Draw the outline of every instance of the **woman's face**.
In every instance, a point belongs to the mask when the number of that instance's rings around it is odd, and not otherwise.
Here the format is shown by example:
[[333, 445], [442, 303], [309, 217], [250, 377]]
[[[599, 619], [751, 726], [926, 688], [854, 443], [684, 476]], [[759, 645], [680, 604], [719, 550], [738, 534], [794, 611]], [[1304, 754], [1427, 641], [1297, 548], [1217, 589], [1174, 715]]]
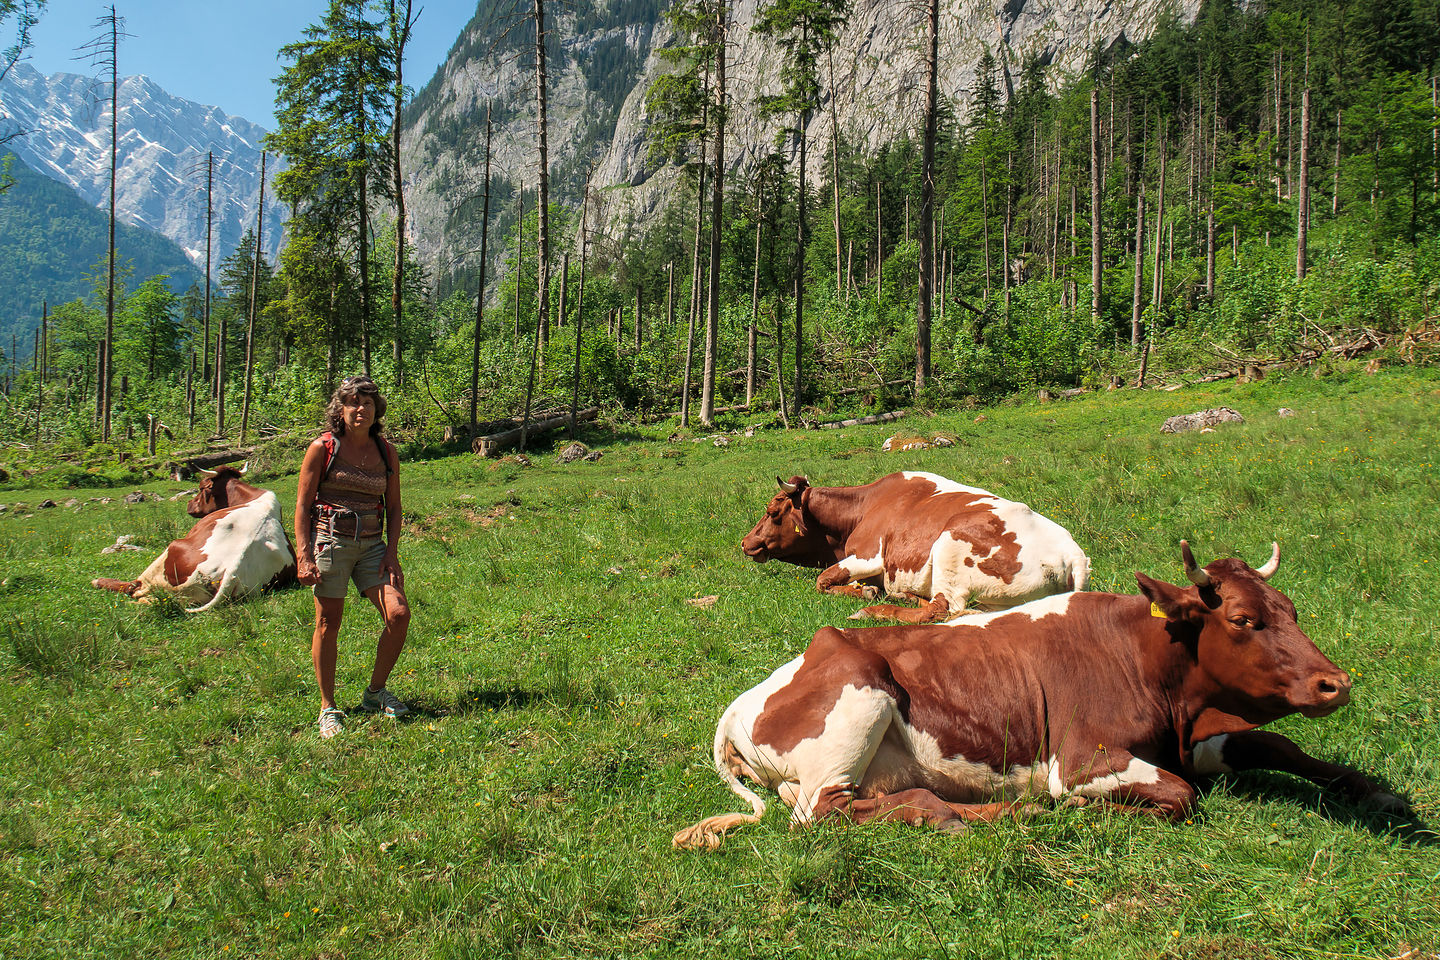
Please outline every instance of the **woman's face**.
[[346, 432], [367, 432], [375, 420], [375, 404], [373, 396], [362, 394], [342, 402], [342, 418], [346, 428]]

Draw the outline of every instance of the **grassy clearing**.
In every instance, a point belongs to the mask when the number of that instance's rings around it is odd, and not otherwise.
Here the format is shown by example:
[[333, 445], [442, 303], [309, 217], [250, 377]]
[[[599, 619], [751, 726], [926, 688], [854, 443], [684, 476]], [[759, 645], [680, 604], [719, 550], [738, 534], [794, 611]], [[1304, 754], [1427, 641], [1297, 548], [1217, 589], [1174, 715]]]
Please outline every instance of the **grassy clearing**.
[[[188, 525], [180, 503], [94, 505], [0, 516], [0, 665], [6, 689], [0, 750], [9, 796], [0, 811], [0, 956], [507, 956], [1394, 957], [1411, 947], [1440, 952], [1440, 689], [1436, 411], [1440, 375], [1408, 370], [1367, 377], [1279, 380], [1080, 400], [937, 416], [905, 425], [956, 435], [955, 448], [881, 455], [884, 427], [732, 438], [728, 447], [639, 435], [588, 438], [606, 451], [600, 463], [561, 466], [545, 454], [531, 468], [459, 457], [405, 465], [407, 582], [415, 612], [410, 644], [390, 686], [421, 709], [405, 724], [353, 716], [346, 736], [322, 744], [313, 733], [318, 700], [308, 659], [309, 593], [282, 592], [192, 618], [90, 589], [92, 576], [134, 577], [153, 554], [99, 555], [121, 533], [139, 533], [153, 551]], [[1172, 826], [1086, 807], [978, 829], [958, 838], [890, 825], [788, 831], [782, 806], [711, 855], [672, 853], [670, 833], [706, 815], [740, 808], [708, 768], [713, 723], [725, 704], [858, 604], [813, 592], [813, 570], [745, 561], [737, 546], [781, 476], [804, 472], [817, 484], [863, 482], [897, 468], [929, 469], [1031, 504], [1068, 527], [1093, 558], [1095, 588], [1134, 592], [1133, 570], [1181, 580], [1177, 541], [1187, 536], [1204, 562], [1225, 554], [1260, 562], [1275, 538], [1286, 552], [1275, 582], [1294, 599], [1311, 636], [1356, 677], [1355, 703], [1329, 719], [1275, 725], [1316, 754], [1360, 767], [1412, 800], [1419, 820], [1392, 824], [1283, 776], [1242, 776], [1213, 785], [1194, 824]], [[367, 676], [377, 618], [353, 602], [341, 637], [340, 702], [353, 705]], [[1162, 418], [1225, 403], [1248, 418], [1211, 434], [1159, 435]], [[285, 501], [295, 493], [292, 475], [267, 479]], [[28, 489], [10, 500], [69, 496]], [[684, 601], [716, 594], [708, 610]]]

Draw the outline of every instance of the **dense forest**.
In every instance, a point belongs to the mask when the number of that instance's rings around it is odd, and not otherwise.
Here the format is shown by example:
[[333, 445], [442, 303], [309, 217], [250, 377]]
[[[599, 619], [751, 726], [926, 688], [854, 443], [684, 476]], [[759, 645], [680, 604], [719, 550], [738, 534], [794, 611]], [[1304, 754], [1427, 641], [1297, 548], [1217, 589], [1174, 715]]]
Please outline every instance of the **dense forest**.
[[[13, 182], [0, 199], [0, 344], [9, 358], [13, 336], [24, 357], [33, 353], [33, 330], [38, 324], [42, 304], [47, 300], [53, 305], [88, 296], [96, 276], [104, 277], [106, 254], [106, 215], [78, 195], [72, 188], [27, 168], [15, 155], [7, 153], [9, 175]], [[203, 271], [195, 269], [178, 245], [151, 231], [119, 223], [116, 236], [132, 277], [169, 276], [171, 288], [180, 293], [203, 280]]]
[[[253, 243], [230, 259], [207, 327], [197, 296], [175, 297], [146, 280], [128, 291], [116, 418], [135, 445], [154, 416], [178, 438], [238, 434], [242, 405], [252, 434], [312, 425], [331, 382], [347, 371], [370, 369], [391, 394], [390, 428], [408, 442], [438, 443], [446, 428], [542, 408], [599, 405], [613, 418], [675, 416], [694, 424], [747, 404], [746, 418], [795, 424], [843, 411], [990, 401], [1021, 391], [1133, 383], [1141, 366], [1170, 379], [1326, 351], [1361, 336], [1380, 345], [1433, 327], [1440, 290], [1440, 148], [1436, 80], [1440, 19], [1438, 0], [1204, 2], [1194, 23], [1164, 22], [1146, 42], [1096, 51], [1084, 76], [1059, 77], [997, 49], [981, 63], [981, 81], [965, 108], [940, 96], [909, 138], [870, 155], [839, 139], [810, 156], [802, 192], [794, 137], [748, 168], [714, 168], [716, 23], [726, 23], [724, 2], [692, 0], [674, 5], [676, 82], [652, 93], [656, 157], [683, 167], [682, 186], [653, 223], [596, 223], [589, 207], [548, 209], [549, 295], [540, 297], [535, 199], [490, 244], [503, 250], [503, 269], [482, 311], [475, 305], [484, 257], [470, 257], [472, 282], [438, 299], [424, 270], [395, 245], [390, 174], [386, 4], [331, 0], [332, 15], [308, 41], [317, 52], [334, 39], [368, 43], [374, 98], [290, 99], [296, 133], [340, 115], [365, 119], [337, 130], [340, 166], [284, 149], [285, 120], [276, 141], [291, 167], [276, 189], [295, 214], [278, 264], [253, 257]], [[6, 359], [5, 436], [80, 458], [95, 438], [94, 341], [99, 305], [84, 297], [54, 308], [41, 358]], [[819, 96], [798, 81], [792, 99], [763, 106], [803, 114]], [[770, 19], [778, 48], [793, 56], [795, 20]], [[338, 65], [328, 81], [340, 92], [357, 82]], [[484, 215], [478, 197], [462, 205], [466, 216]], [[289, 46], [291, 70], [308, 64]]]

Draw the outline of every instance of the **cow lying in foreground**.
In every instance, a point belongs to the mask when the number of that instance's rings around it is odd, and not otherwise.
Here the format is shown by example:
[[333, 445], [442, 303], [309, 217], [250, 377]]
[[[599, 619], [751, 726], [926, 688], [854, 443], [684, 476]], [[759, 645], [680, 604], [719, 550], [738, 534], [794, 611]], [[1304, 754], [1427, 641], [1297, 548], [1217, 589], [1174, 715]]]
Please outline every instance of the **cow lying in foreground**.
[[172, 594], [185, 603], [197, 603], [186, 612], [202, 612], [227, 599], [241, 597], [267, 586], [279, 587], [296, 581], [295, 554], [283, 527], [279, 501], [273, 492], [249, 485], [242, 480], [244, 470], [226, 466], [213, 473], [205, 471], [199, 489], [186, 508], [189, 515], [201, 518], [184, 539], [174, 541], [134, 582], [103, 578], [91, 581], [95, 587], [117, 591], [142, 601], [155, 592]]
[[761, 563], [773, 558], [807, 566], [824, 567], [817, 580], [817, 590], [874, 599], [882, 590], [891, 597], [923, 601], [918, 609], [885, 604], [864, 608], [851, 618], [886, 618], [916, 622], [940, 620], [973, 606], [983, 609], [1004, 608], [1061, 592], [1087, 589], [1090, 560], [1065, 529], [1022, 504], [928, 473], [893, 473], [867, 485], [852, 487], [811, 487], [805, 477], [793, 477], [768, 504], [766, 513], [741, 543], [744, 554]]
[[1076, 593], [1045, 598], [1012, 610], [935, 625], [819, 630], [806, 652], [736, 699], [722, 715], [714, 740], [714, 762], [722, 779], [754, 812], [711, 817], [674, 835], [675, 847], [715, 847], [733, 827], [760, 820], [766, 804], [738, 779], [743, 776], [778, 792], [798, 825], [836, 814], [857, 820], [892, 819], [950, 829], [1001, 815], [1028, 798], [1095, 799], [1177, 820], [1189, 816], [1196, 801], [1195, 779], [1203, 775], [1257, 768], [1285, 771], [1393, 811], [1406, 806], [1354, 770], [1312, 758], [1285, 737], [1254, 728], [1291, 713], [1323, 718], [1349, 701], [1351, 681], [1300, 629], [1292, 601], [1266, 582], [1278, 566], [1279, 549], [1259, 571], [1236, 559], [1220, 559], [1200, 570], [1184, 540], [1181, 551], [1192, 586], [1183, 588], [1136, 574], [1143, 596]]

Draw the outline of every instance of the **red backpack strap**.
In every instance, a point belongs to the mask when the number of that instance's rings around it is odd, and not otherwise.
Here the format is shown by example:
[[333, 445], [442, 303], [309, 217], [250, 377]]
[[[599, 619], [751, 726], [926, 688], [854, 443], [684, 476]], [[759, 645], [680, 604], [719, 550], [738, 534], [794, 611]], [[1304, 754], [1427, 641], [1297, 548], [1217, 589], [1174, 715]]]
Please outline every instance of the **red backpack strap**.
[[319, 438], [325, 451], [325, 465], [321, 476], [322, 482], [328, 475], [338, 451], [338, 441], [332, 431], [325, 431]]
[[373, 438], [382, 461], [385, 467], [387, 475], [395, 473], [390, 456], [387, 452], [386, 444], [378, 434], [372, 434]]

